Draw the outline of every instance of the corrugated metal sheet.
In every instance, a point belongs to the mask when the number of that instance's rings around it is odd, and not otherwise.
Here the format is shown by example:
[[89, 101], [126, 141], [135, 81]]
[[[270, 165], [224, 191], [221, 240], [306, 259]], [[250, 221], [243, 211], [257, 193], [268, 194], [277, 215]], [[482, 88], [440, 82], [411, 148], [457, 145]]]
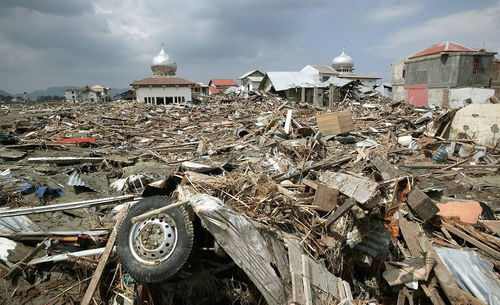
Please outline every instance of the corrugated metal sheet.
[[67, 185], [74, 186], [86, 186], [83, 180], [81, 179], [79, 174], [77, 170], [74, 170], [70, 175], [68, 180]]
[[500, 304], [500, 282], [497, 280], [493, 271], [493, 264], [483, 259], [474, 251], [469, 251], [465, 250], [434, 247], [437, 253], [449, 270], [460, 288], [468, 292], [485, 303], [492, 305]]
[[325, 82], [323, 83], [327, 85], [331, 84], [337, 87], [342, 87], [347, 85], [355, 81], [356, 80], [349, 79], [345, 79], [334, 76], [332, 76]]
[[272, 83], [276, 91], [281, 91], [286, 90], [292, 88], [302, 88], [327, 87], [327, 84], [317, 81], [313, 75], [306, 72], [300, 71], [291, 71], [289, 72], [268, 72], [267, 75]]
[[0, 218], [0, 235], [7, 235], [15, 233], [26, 232], [40, 232], [44, 231], [40, 228], [27, 217], [23, 215], [19, 216], [5, 217]]

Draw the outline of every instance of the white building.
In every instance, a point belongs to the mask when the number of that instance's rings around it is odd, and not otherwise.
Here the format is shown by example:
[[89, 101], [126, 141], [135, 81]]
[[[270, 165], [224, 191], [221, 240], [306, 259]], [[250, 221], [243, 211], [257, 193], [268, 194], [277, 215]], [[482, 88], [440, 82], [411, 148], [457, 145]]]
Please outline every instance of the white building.
[[192, 101], [192, 89], [195, 85], [194, 83], [185, 79], [176, 76], [177, 65], [173, 58], [165, 52], [163, 47], [160, 52], [154, 57], [151, 66], [153, 72], [153, 76], [143, 79], [135, 81], [130, 85], [136, 90], [137, 102], [161, 105], [173, 103], [179, 103]]
[[109, 99], [108, 93], [110, 89], [109, 87], [104, 87], [99, 85], [95, 85], [91, 87], [86, 86], [86, 87], [82, 89], [78, 88], [69, 88], [65, 90], [65, 98], [67, 101], [78, 102], [101, 102], [108, 101]]
[[261, 83], [265, 75], [264, 73], [258, 70], [254, 70], [246, 73], [239, 78], [240, 80], [241, 86], [243, 86], [246, 91], [249, 91], [258, 90]]

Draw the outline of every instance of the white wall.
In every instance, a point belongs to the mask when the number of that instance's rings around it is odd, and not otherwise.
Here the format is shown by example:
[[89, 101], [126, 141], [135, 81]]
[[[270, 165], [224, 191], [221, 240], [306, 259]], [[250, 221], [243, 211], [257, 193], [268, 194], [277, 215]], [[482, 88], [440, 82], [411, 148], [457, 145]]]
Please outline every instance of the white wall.
[[141, 87], [136, 89], [137, 101], [141, 103], [145, 103], [145, 98], [150, 98], [154, 101], [156, 97], [184, 97], [185, 102], [192, 101], [191, 88], [189, 87]]
[[65, 91], [65, 99], [68, 101], [76, 101], [78, 97], [79, 92], [75, 91]]
[[494, 89], [482, 88], [461, 88], [457, 89], [449, 89], [448, 102], [450, 109], [460, 108], [469, 104], [464, 101], [470, 98], [473, 104], [485, 104], [489, 103], [488, 99], [494, 95]]

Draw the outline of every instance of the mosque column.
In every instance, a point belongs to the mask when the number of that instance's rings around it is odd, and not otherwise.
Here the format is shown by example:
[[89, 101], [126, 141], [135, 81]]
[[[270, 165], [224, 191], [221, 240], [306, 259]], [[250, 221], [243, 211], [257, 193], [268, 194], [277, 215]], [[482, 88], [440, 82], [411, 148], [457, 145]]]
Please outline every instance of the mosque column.
[[304, 102], [305, 102], [305, 89], [303, 86], [301, 89], [301, 100], [299, 101]]

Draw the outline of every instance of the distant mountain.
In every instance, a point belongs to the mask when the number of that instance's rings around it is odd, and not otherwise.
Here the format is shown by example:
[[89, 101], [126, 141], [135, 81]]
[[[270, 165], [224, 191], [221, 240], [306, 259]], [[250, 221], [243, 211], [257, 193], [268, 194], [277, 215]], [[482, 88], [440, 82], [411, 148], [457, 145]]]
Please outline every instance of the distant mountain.
[[0, 95], [7, 96], [13, 96], [13, 95], [5, 91], [0, 89]]
[[[78, 86], [63, 86], [59, 87], [50, 87], [44, 90], [36, 90], [27, 94], [28, 99], [33, 99], [39, 96], [64, 96], [64, 90], [70, 88], [75, 88]], [[23, 93], [19, 93], [21, 94], [16, 94], [16, 96], [23, 96]]]
[[110, 88], [109, 95], [109, 97], [113, 98], [114, 97], [117, 95], [127, 91], [131, 89], [129, 88], [124, 88], [120, 89], [116, 88]]
[[[70, 88], [81, 88], [83, 87], [75, 86], [62, 86], [58, 87], [50, 87], [44, 90], [36, 90], [27, 94], [28, 99], [34, 99], [39, 96], [64, 96], [65, 94], [64, 90]], [[117, 88], [110, 88], [109, 96], [112, 97], [118, 94], [120, 94], [130, 89], [128, 88], [121, 89]], [[22, 93], [18, 93], [20, 94], [15, 94], [15, 96], [19, 96], [23, 97], [25, 95]], [[4, 91], [0, 90], [0, 96]]]

